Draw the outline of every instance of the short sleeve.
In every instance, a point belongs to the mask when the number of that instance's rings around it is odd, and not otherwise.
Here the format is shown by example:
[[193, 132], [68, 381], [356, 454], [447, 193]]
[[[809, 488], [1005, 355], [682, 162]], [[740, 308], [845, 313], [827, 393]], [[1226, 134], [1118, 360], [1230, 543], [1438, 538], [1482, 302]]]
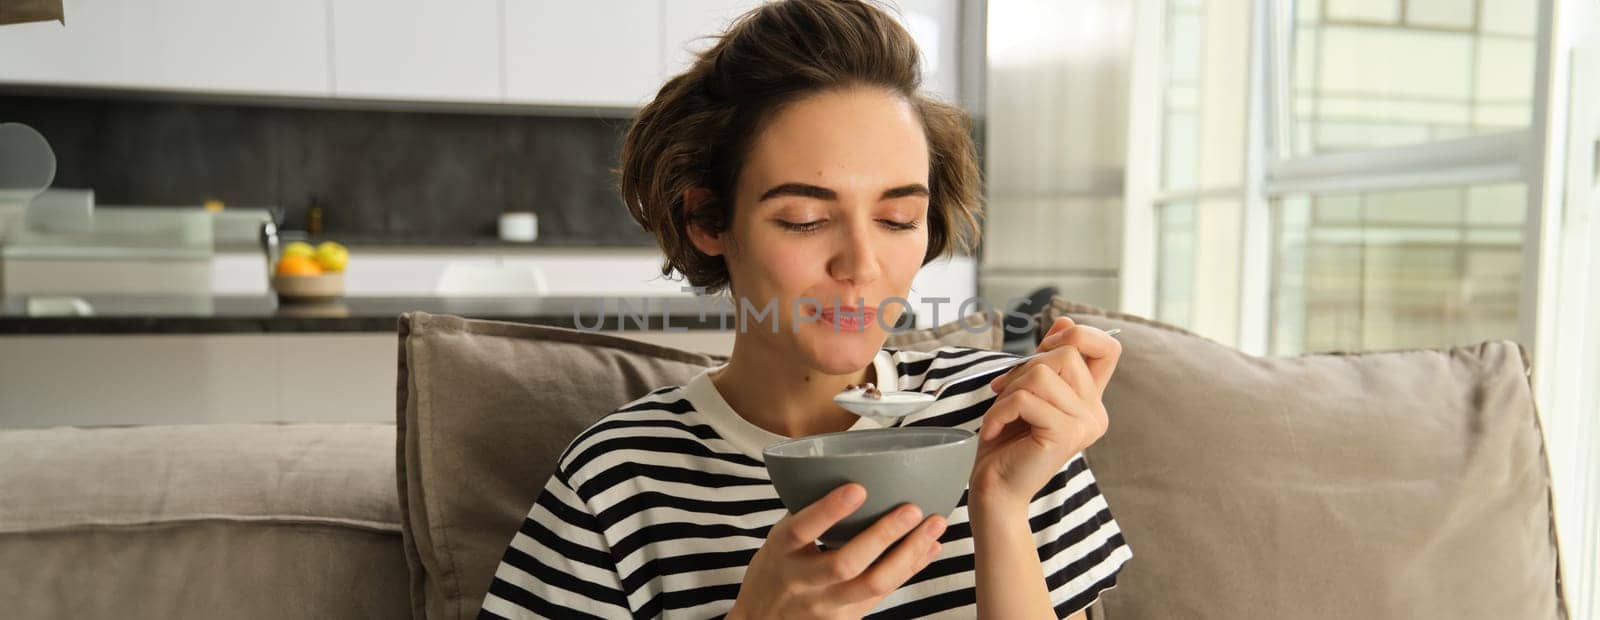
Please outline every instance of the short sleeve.
[[567, 617], [627, 618], [631, 616], [613, 558], [596, 519], [587, 506], [559, 472], [546, 485], [513, 537], [495, 573], [478, 618], [508, 618], [509, 619]]
[[1032, 505], [1030, 521], [1050, 596], [1057, 617], [1066, 617], [1088, 607], [1105, 591], [1114, 587], [1120, 567], [1133, 556], [1081, 452], [1072, 458], [1037, 494]]

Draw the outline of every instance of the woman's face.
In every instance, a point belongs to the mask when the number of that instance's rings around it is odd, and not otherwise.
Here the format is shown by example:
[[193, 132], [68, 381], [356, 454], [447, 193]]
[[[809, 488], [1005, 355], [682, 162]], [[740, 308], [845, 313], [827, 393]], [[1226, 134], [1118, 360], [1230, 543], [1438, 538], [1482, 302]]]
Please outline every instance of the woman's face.
[[[733, 243], [726, 243], [727, 235], [707, 239], [700, 249], [725, 256], [736, 296], [754, 308], [738, 338], [766, 339], [777, 348], [799, 354], [814, 369], [831, 375], [860, 371], [883, 344], [888, 330], [906, 309], [900, 302], [883, 303], [887, 298], [906, 296], [928, 248], [929, 158], [924, 132], [913, 107], [899, 96], [878, 89], [854, 88], [815, 95], [783, 107], [757, 137], [740, 173], [734, 197]], [[864, 320], [832, 320], [836, 303], [840, 314], [865, 309]], [[774, 299], [778, 333], [772, 333], [772, 317], [754, 320]]]

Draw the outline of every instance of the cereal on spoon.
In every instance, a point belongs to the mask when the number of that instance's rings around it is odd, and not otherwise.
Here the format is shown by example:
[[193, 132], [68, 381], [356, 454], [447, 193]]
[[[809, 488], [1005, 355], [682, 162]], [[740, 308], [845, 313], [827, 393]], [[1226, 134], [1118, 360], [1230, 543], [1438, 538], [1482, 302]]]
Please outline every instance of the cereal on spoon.
[[854, 390], [863, 390], [863, 397], [870, 399], [878, 400], [882, 399], [882, 392], [871, 382], [859, 384], [849, 384], [843, 391], [847, 392]]

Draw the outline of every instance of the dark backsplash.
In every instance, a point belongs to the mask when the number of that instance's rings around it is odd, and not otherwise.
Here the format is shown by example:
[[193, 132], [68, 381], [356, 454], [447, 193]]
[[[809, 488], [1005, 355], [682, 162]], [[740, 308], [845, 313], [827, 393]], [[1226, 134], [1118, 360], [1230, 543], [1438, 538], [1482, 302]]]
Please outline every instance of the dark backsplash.
[[530, 210], [539, 214], [539, 245], [654, 246], [651, 238], [630, 218], [616, 193], [612, 173], [629, 120], [622, 119], [396, 111], [375, 111], [130, 100], [0, 95], [0, 122], [19, 121], [40, 131], [55, 150], [58, 166], [54, 187], [94, 190], [98, 205], [198, 206], [211, 197], [235, 207], [281, 207], [285, 229], [304, 229], [308, 202], [314, 197], [324, 210], [324, 237], [416, 243], [454, 243], [495, 238], [501, 212]]

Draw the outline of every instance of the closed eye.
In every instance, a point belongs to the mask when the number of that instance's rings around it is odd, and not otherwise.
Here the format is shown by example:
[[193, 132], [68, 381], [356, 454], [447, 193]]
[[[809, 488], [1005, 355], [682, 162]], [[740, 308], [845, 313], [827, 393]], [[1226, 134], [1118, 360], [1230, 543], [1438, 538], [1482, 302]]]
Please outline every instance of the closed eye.
[[[815, 231], [829, 220], [823, 219], [806, 222], [796, 223], [779, 220], [780, 225], [789, 230], [796, 232], [807, 233]], [[917, 229], [921, 220], [913, 220], [906, 222], [887, 220], [879, 220], [884, 223], [885, 227], [897, 231], [907, 231]]]
[[784, 227], [792, 231], [803, 232], [809, 232], [818, 228], [826, 220], [815, 220], [815, 221], [800, 223], [795, 223], [784, 221], [778, 222]]

